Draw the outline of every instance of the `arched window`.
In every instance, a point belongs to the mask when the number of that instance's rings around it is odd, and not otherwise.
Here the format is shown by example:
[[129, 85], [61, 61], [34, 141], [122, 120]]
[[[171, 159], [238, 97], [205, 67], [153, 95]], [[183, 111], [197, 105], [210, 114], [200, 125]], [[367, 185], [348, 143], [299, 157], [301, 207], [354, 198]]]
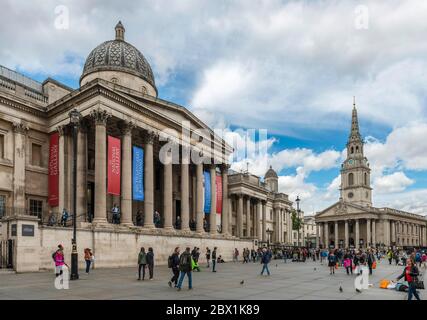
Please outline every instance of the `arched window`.
[[360, 152], [359, 151], [359, 147], [357, 146], [356, 146], [356, 153]]
[[367, 187], [368, 183], [368, 180], [367, 173], [364, 173], [364, 183]]
[[116, 77], [112, 77], [114, 78], [111, 78], [111, 82], [115, 84], [118, 84], [118, 79]]
[[354, 147], [351, 147], [351, 154], [355, 153], [354, 152]]
[[143, 94], [147, 94], [148, 91], [147, 90], [146, 86], [142, 86], [141, 90]]
[[353, 173], [349, 173], [348, 178], [348, 183], [351, 187], [354, 183], [354, 175]]

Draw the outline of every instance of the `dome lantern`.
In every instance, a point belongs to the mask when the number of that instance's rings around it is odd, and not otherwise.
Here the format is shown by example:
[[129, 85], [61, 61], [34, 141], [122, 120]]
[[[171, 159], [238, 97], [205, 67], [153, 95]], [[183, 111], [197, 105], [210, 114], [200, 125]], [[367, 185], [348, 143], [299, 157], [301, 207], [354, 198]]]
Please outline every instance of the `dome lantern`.
[[115, 29], [115, 39], [118, 40], [124, 41], [124, 37], [125, 29], [121, 22], [122, 21], [119, 21], [116, 26]]

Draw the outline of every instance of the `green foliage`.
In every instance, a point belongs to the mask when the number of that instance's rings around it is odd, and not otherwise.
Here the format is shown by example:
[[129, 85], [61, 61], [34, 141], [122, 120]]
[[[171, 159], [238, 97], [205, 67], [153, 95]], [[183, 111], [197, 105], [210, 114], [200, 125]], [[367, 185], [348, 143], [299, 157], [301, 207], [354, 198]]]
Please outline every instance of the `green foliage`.
[[294, 230], [300, 230], [303, 226], [303, 219], [299, 217], [297, 212], [296, 210], [292, 208], [291, 210], [292, 228]]

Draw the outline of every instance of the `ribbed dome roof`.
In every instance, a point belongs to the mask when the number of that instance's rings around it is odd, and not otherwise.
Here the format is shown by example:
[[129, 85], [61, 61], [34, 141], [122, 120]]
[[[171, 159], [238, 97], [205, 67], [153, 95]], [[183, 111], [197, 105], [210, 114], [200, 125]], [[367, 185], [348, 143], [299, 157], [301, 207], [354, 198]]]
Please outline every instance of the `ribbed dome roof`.
[[266, 173], [264, 178], [278, 178], [278, 176], [276, 172], [272, 169], [272, 167], [271, 165], [269, 169]]
[[143, 79], [149, 83], [156, 89], [155, 82], [152, 70], [149, 64], [141, 52], [132, 45], [124, 41], [124, 28], [120, 21], [116, 26], [116, 39], [104, 42], [91, 51], [86, 60], [80, 81], [85, 76], [91, 73], [99, 71], [120, 71], [130, 73]]

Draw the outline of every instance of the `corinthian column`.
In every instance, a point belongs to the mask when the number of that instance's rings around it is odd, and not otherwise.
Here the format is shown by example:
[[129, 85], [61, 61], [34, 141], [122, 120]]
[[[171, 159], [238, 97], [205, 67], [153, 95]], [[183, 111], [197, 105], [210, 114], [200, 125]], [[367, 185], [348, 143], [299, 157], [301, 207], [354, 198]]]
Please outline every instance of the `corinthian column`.
[[164, 182], [163, 207], [165, 220], [164, 221], [164, 229], [173, 229], [172, 218], [173, 191], [172, 162], [172, 150], [168, 150], [170, 151], [165, 152], [164, 163], [163, 162], [164, 168], [164, 172], [163, 176], [164, 178]]
[[106, 193], [106, 174], [107, 160], [106, 155], [107, 151], [106, 146], [106, 127], [107, 121], [110, 116], [105, 110], [99, 108], [92, 111], [91, 114], [95, 122], [95, 146], [96, 150], [95, 157], [95, 217], [93, 221], [95, 224], [107, 222]]
[[132, 216], [132, 129], [135, 127], [132, 121], [122, 123], [121, 129], [123, 134], [122, 141], [122, 156], [121, 193], [122, 198], [121, 201], [121, 214], [122, 212], [121, 223], [123, 225], [133, 225]]
[[143, 136], [144, 140], [145, 147], [144, 154], [144, 228], [150, 229], [154, 228], [153, 218], [154, 210], [154, 168], [153, 149], [153, 145], [155, 138], [155, 134], [150, 131]]
[[371, 219], [367, 219], [366, 222], [367, 223], [366, 230], [367, 237], [366, 242], [366, 247], [369, 248], [371, 241]]
[[263, 242], [267, 241], [266, 226], [266, 202], [262, 202], [261, 207], [262, 205], [262, 240]]
[[76, 217], [77, 221], [85, 221], [87, 214], [87, 124], [83, 119], [80, 123], [77, 135], [77, 159], [76, 192], [76, 210], [77, 215]]
[[28, 126], [24, 123], [14, 123], [12, 124], [14, 135], [14, 156], [13, 179], [13, 207], [15, 215], [21, 215], [25, 214], [25, 183], [26, 177], [25, 178], [26, 169], [25, 171], [26, 161], [26, 149], [25, 151], [26, 143], [26, 138], [28, 131]]
[[200, 163], [196, 165], [196, 232], [200, 233], [204, 233], [203, 224], [204, 213], [203, 210], [203, 163]]
[[246, 237], [250, 238], [250, 231], [251, 227], [250, 222], [250, 197], [247, 197], [246, 202]]
[[[183, 157], [182, 155], [181, 170], [181, 231], [190, 231], [189, 224], [189, 171], [188, 156], [187, 158], [188, 153], [186, 147], [182, 146], [182, 151]], [[185, 160], [184, 158], [185, 155]]]
[[228, 187], [228, 165], [224, 165], [221, 167], [222, 181], [222, 211], [221, 218], [222, 228], [222, 233], [228, 235], [229, 233], [229, 215], [231, 215], [229, 208]]
[[58, 153], [59, 159], [58, 164], [59, 184], [58, 205], [57, 212], [60, 212], [65, 206], [65, 171], [65, 126], [58, 126], [57, 130], [59, 134], [59, 148]]
[[216, 219], [216, 167], [215, 165], [211, 165], [210, 169], [211, 185], [211, 199], [210, 218], [209, 222], [210, 226], [210, 234], [216, 234], [217, 232]]
[[237, 235], [239, 238], [243, 237], [243, 195], [239, 194], [238, 196], [237, 194], [238, 199], [237, 216]]
[[345, 235], [345, 239], [344, 244], [346, 249], [349, 248], [349, 229], [348, 220], [345, 220], [345, 229], [344, 231]]

